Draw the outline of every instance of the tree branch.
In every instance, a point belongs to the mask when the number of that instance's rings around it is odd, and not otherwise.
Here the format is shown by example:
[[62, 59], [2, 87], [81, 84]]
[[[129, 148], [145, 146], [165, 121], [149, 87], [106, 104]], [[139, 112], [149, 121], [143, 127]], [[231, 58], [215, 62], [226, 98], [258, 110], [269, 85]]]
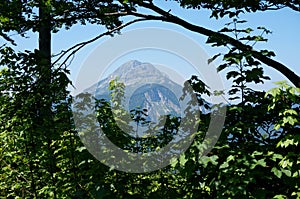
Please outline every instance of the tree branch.
[[64, 18], [66, 17], [54, 17], [53, 20], [54, 22], [59, 23], [66, 23], [66, 22], [79, 20], [86, 19], [98, 19], [100, 18], [113, 16], [116, 17], [120, 17], [128, 15], [128, 12], [113, 12], [109, 13], [100, 13], [102, 14], [97, 13], [95, 16], [95, 14], [91, 14], [89, 15], [85, 13], [82, 15], [71, 16]]
[[300, 7], [299, 4], [297, 8], [297, 6], [293, 4], [288, 1], [287, 2], [286, 0], [285, 5], [295, 11], [300, 12]]
[[203, 27], [192, 24], [188, 22], [165, 11], [151, 3], [137, 2], [142, 7], [147, 8], [161, 15], [159, 18], [159, 16], [147, 15], [131, 12], [132, 15], [143, 17], [150, 20], [159, 20], [177, 24], [191, 31], [210, 37], [215, 36], [221, 39], [222, 41], [232, 45], [244, 52], [250, 52], [254, 58], [271, 67], [275, 69], [281, 73], [291, 81], [296, 87], [300, 87], [300, 77], [291, 70], [281, 63], [261, 54], [261, 53], [253, 49], [251, 46], [244, 44], [237, 40], [227, 35], [207, 29]]
[[64, 57], [68, 54], [68, 55], [59, 66], [60, 67], [66, 64], [67, 61], [73, 56], [82, 48], [88, 44], [89, 44], [103, 37], [104, 36], [113, 34], [113, 33], [122, 29], [125, 27], [137, 22], [143, 21], [148, 19], [140, 18], [128, 22], [112, 29], [105, 32], [91, 39], [77, 44], [71, 47], [65, 51], [63, 51], [57, 55], [55, 56], [59, 56], [52, 64], [52, 66], [56, 64]]

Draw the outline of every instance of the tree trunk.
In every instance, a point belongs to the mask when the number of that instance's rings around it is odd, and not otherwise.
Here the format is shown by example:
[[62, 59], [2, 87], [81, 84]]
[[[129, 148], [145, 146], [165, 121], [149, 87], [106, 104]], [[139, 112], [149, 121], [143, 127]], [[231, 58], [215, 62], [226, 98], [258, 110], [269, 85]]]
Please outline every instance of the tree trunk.
[[[42, 129], [42, 134], [40, 139], [46, 139], [47, 144], [46, 146], [48, 154], [47, 155], [47, 166], [46, 170], [48, 171], [50, 176], [49, 183], [53, 186], [55, 186], [56, 182], [54, 175], [55, 171], [55, 158], [53, 154], [54, 150], [51, 145], [55, 135], [52, 112], [53, 96], [54, 96], [53, 92], [51, 88], [52, 78], [51, 49], [51, 17], [50, 13], [51, 9], [47, 4], [47, 0], [40, 0], [39, 9], [39, 47], [38, 76], [38, 93], [35, 93], [39, 96], [38, 98], [39, 100], [37, 108], [38, 113], [37, 116], [39, 129]], [[54, 194], [54, 198], [57, 198], [56, 193], [55, 187], [53, 190]]]

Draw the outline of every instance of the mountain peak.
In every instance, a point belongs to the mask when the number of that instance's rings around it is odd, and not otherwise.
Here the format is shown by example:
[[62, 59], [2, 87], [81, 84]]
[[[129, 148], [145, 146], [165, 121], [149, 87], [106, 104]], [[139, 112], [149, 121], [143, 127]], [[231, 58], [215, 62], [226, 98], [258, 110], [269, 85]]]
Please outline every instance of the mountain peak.
[[133, 67], [139, 66], [139, 65], [143, 64], [143, 63], [137, 60], [131, 60], [129, 61], [124, 64], [128, 64], [132, 66]]
[[122, 71], [127, 71], [131, 70], [136, 69], [145, 65], [146, 65], [151, 68], [154, 67], [152, 64], [143, 62], [136, 60], [132, 60], [128, 61], [121, 65], [114, 73], [120, 73], [121, 71], [124, 72]]
[[135, 60], [130, 60], [122, 65], [114, 72], [112, 73], [113, 77], [119, 77], [120, 81], [124, 82], [125, 84], [129, 84], [134, 81], [140, 80], [142, 82], [146, 79], [152, 79], [154, 80], [158, 78], [165, 78], [166, 75], [160, 71], [155, 67], [151, 64], [146, 62], [142, 62]]
[[158, 122], [161, 115], [162, 116], [167, 115], [180, 116], [180, 105], [178, 100], [182, 90], [182, 87], [174, 82], [164, 73], [159, 70], [153, 65], [150, 63], [146, 63], [135, 60], [131, 60], [123, 64], [108, 77], [104, 79], [87, 89], [94, 94], [97, 99], [101, 99], [110, 100], [109, 82], [118, 76], [120, 82], [125, 83], [125, 104], [129, 111], [139, 107], [147, 109], [148, 120], [154, 122]]

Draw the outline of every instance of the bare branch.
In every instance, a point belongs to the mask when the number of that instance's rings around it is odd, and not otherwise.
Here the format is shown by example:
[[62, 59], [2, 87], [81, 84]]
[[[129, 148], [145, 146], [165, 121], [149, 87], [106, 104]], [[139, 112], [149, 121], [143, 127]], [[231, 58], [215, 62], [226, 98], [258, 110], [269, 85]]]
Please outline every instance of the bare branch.
[[59, 67], [60, 67], [66, 64], [67, 61], [73, 56], [82, 48], [87, 45], [103, 37], [103, 36], [110, 35], [124, 28], [125, 27], [137, 22], [143, 21], [148, 19], [140, 18], [139, 18], [126, 23], [105, 32], [87, 41], [82, 42], [75, 45], [71, 47], [65, 51], [63, 51], [59, 54], [57, 55], [61, 55], [52, 63], [52, 67], [53, 66], [58, 63], [61, 59], [67, 55], [67, 56], [60, 65]]
[[[58, 67], [56, 70], [58, 70], [63, 67], [62, 66], [66, 65], [66, 63], [71, 57], [73, 60], [74, 55], [81, 49], [85, 46], [107, 35], [110, 35], [134, 23], [146, 20], [148, 20], [143, 18], [140, 18], [133, 20], [126, 23], [122, 24], [119, 26], [105, 32], [91, 39], [77, 44], [71, 47], [65, 51], [63, 51], [57, 55], [55, 56], [60, 56], [50, 65], [52, 66], [56, 65], [61, 60], [66, 56], [67, 56]], [[40, 78], [30, 86], [32, 88], [38, 84], [41, 79], [43, 79], [44, 74], [42, 74]], [[29, 88], [28, 88], [23, 91], [24, 93], [29, 92], [30, 92], [31, 89]]]

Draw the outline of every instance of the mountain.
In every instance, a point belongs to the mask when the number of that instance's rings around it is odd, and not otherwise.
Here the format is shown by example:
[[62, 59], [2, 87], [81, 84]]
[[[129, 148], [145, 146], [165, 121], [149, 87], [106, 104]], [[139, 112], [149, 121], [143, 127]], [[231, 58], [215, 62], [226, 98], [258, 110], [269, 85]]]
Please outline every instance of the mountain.
[[104, 99], [109, 100], [110, 98], [108, 86], [110, 81], [118, 77], [119, 81], [125, 84], [125, 98], [124, 107], [129, 111], [137, 108], [146, 109], [148, 115], [147, 120], [153, 122], [158, 122], [160, 116], [169, 114], [173, 116], [180, 116], [180, 105], [178, 100], [182, 93], [182, 86], [181, 86], [174, 82], [164, 73], [159, 70], [149, 63], [143, 63], [136, 60], [132, 60], [123, 64], [106, 78], [93, 85], [84, 91], [91, 93], [95, 93], [95, 97], [98, 99]]

